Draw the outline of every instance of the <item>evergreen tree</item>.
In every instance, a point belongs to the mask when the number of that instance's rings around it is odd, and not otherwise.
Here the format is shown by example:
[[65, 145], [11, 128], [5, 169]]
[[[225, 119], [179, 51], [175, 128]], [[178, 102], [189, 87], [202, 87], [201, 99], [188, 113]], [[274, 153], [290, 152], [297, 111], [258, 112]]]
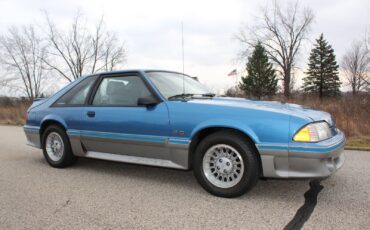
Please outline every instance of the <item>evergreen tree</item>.
[[246, 66], [247, 76], [241, 78], [241, 82], [239, 86], [245, 93], [247, 95], [255, 97], [259, 99], [264, 96], [270, 96], [275, 94], [278, 88], [277, 83], [278, 81], [275, 72], [272, 65], [269, 61], [265, 48], [259, 42], [255, 47], [253, 53], [248, 59]]
[[333, 48], [328, 43], [322, 35], [317, 39], [313, 49], [311, 51], [309, 59], [308, 70], [306, 73], [308, 76], [303, 79], [304, 81], [303, 88], [305, 92], [310, 93], [318, 93], [320, 98], [327, 96], [333, 96], [340, 95], [340, 87], [341, 83], [338, 74], [338, 69], [339, 67], [337, 63]]

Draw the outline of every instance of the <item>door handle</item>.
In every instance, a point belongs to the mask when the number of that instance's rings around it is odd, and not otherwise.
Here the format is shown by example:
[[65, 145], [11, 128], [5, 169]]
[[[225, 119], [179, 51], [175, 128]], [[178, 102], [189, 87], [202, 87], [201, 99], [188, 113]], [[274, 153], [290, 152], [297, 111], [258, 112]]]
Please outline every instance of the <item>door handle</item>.
[[93, 111], [88, 111], [87, 114], [88, 117], [95, 117], [95, 112]]

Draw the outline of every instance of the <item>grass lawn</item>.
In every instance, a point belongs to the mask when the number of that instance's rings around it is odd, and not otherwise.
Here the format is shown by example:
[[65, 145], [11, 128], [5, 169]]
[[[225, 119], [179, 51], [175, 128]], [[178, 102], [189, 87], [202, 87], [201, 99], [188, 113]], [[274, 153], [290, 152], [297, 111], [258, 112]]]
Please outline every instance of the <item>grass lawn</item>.
[[347, 138], [347, 141], [346, 146], [349, 147], [370, 148], [370, 136], [364, 136], [362, 137], [353, 137]]

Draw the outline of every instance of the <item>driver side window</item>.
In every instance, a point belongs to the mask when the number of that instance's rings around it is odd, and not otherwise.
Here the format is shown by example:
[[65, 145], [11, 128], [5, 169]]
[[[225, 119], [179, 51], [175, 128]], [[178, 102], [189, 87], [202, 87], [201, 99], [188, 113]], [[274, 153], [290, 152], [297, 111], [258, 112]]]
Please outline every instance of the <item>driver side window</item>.
[[102, 79], [94, 97], [92, 104], [98, 106], [137, 106], [138, 99], [142, 97], [147, 97], [152, 95], [140, 77], [136, 76], [120, 76], [118, 77], [105, 77]]

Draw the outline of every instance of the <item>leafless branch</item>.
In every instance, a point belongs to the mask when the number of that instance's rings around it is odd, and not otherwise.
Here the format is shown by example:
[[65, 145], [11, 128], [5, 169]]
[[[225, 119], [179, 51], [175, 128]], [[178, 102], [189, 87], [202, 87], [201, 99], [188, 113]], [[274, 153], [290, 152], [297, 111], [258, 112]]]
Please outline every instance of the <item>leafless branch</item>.
[[361, 91], [370, 90], [370, 53], [366, 46], [366, 43], [363, 41], [354, 42], [349, 50], [347, 50], [342, 60], [342, 64], [341, 66], [343, 71], [352, 90], [352, 94], [355, 96]]
[[[289, 97], [290, 95], [291, 83], [291, 73], [294, 67], [295, 61], [303, 41], [307, 39], [314, 16], [311, 9], [307, 8], [300, 8], [298, 1], [293, 4], [290, 4], [285, 8], [275, 3], [272, 8], [267, 7], [263, 8], [261, 13], [262, 17], [257, 19], [257, 23], [253, 26], [250, 25], [245, 28], [241, 28], [236, 37], [246, 48], [246, 52], [258, 42], [265, 46], [267, 52], [270, 58], [278, 66], [278, 72], [282, 73], [282, 78], [284, 85], [284, 96]], [[248, 52], [242, 53], [247, 54]]]
[[47, 38], [51, 47], [48, 51], [49, 60], [45, 60], [45, 64], [51, 69], [55, 71], [69, 81], [71, 81], [80, 77], [85, 74], [89, 74], [103, 71], [112, 70], [118, 66], [123, 64], [125, 60], [125, 50], [122, 42], [119, 42], [116, 33], [107, 30], [104, 23], [104, 17], [102, 16], [92, 31], [84, 23], [85, 19], [81, 14], [77, 14], [72, 23], [68, 31], [62, 31], [53, 23], [47, 13], [45, 13], [46, 22], [48, 30], [47, 34]]
[[46, 47], [42, 39], [36, 32], [33, 26], [24, 26], [20, 28], [14, 27], [9, 28], [7, 32], [0, 37], [0, 47], [1, 51], [0, 64], [7, 70], [7, 74], [1, 81], [8, 83], [14, 81], [20, 81], [21, 85], [20, 89], [25, 92], [25, 93], [29, 99], [33, 99], [41, 95], [42, 85], [44, 82], [47, 74], [46, 69], [42, 60], [47, 58], [46, 55]]

